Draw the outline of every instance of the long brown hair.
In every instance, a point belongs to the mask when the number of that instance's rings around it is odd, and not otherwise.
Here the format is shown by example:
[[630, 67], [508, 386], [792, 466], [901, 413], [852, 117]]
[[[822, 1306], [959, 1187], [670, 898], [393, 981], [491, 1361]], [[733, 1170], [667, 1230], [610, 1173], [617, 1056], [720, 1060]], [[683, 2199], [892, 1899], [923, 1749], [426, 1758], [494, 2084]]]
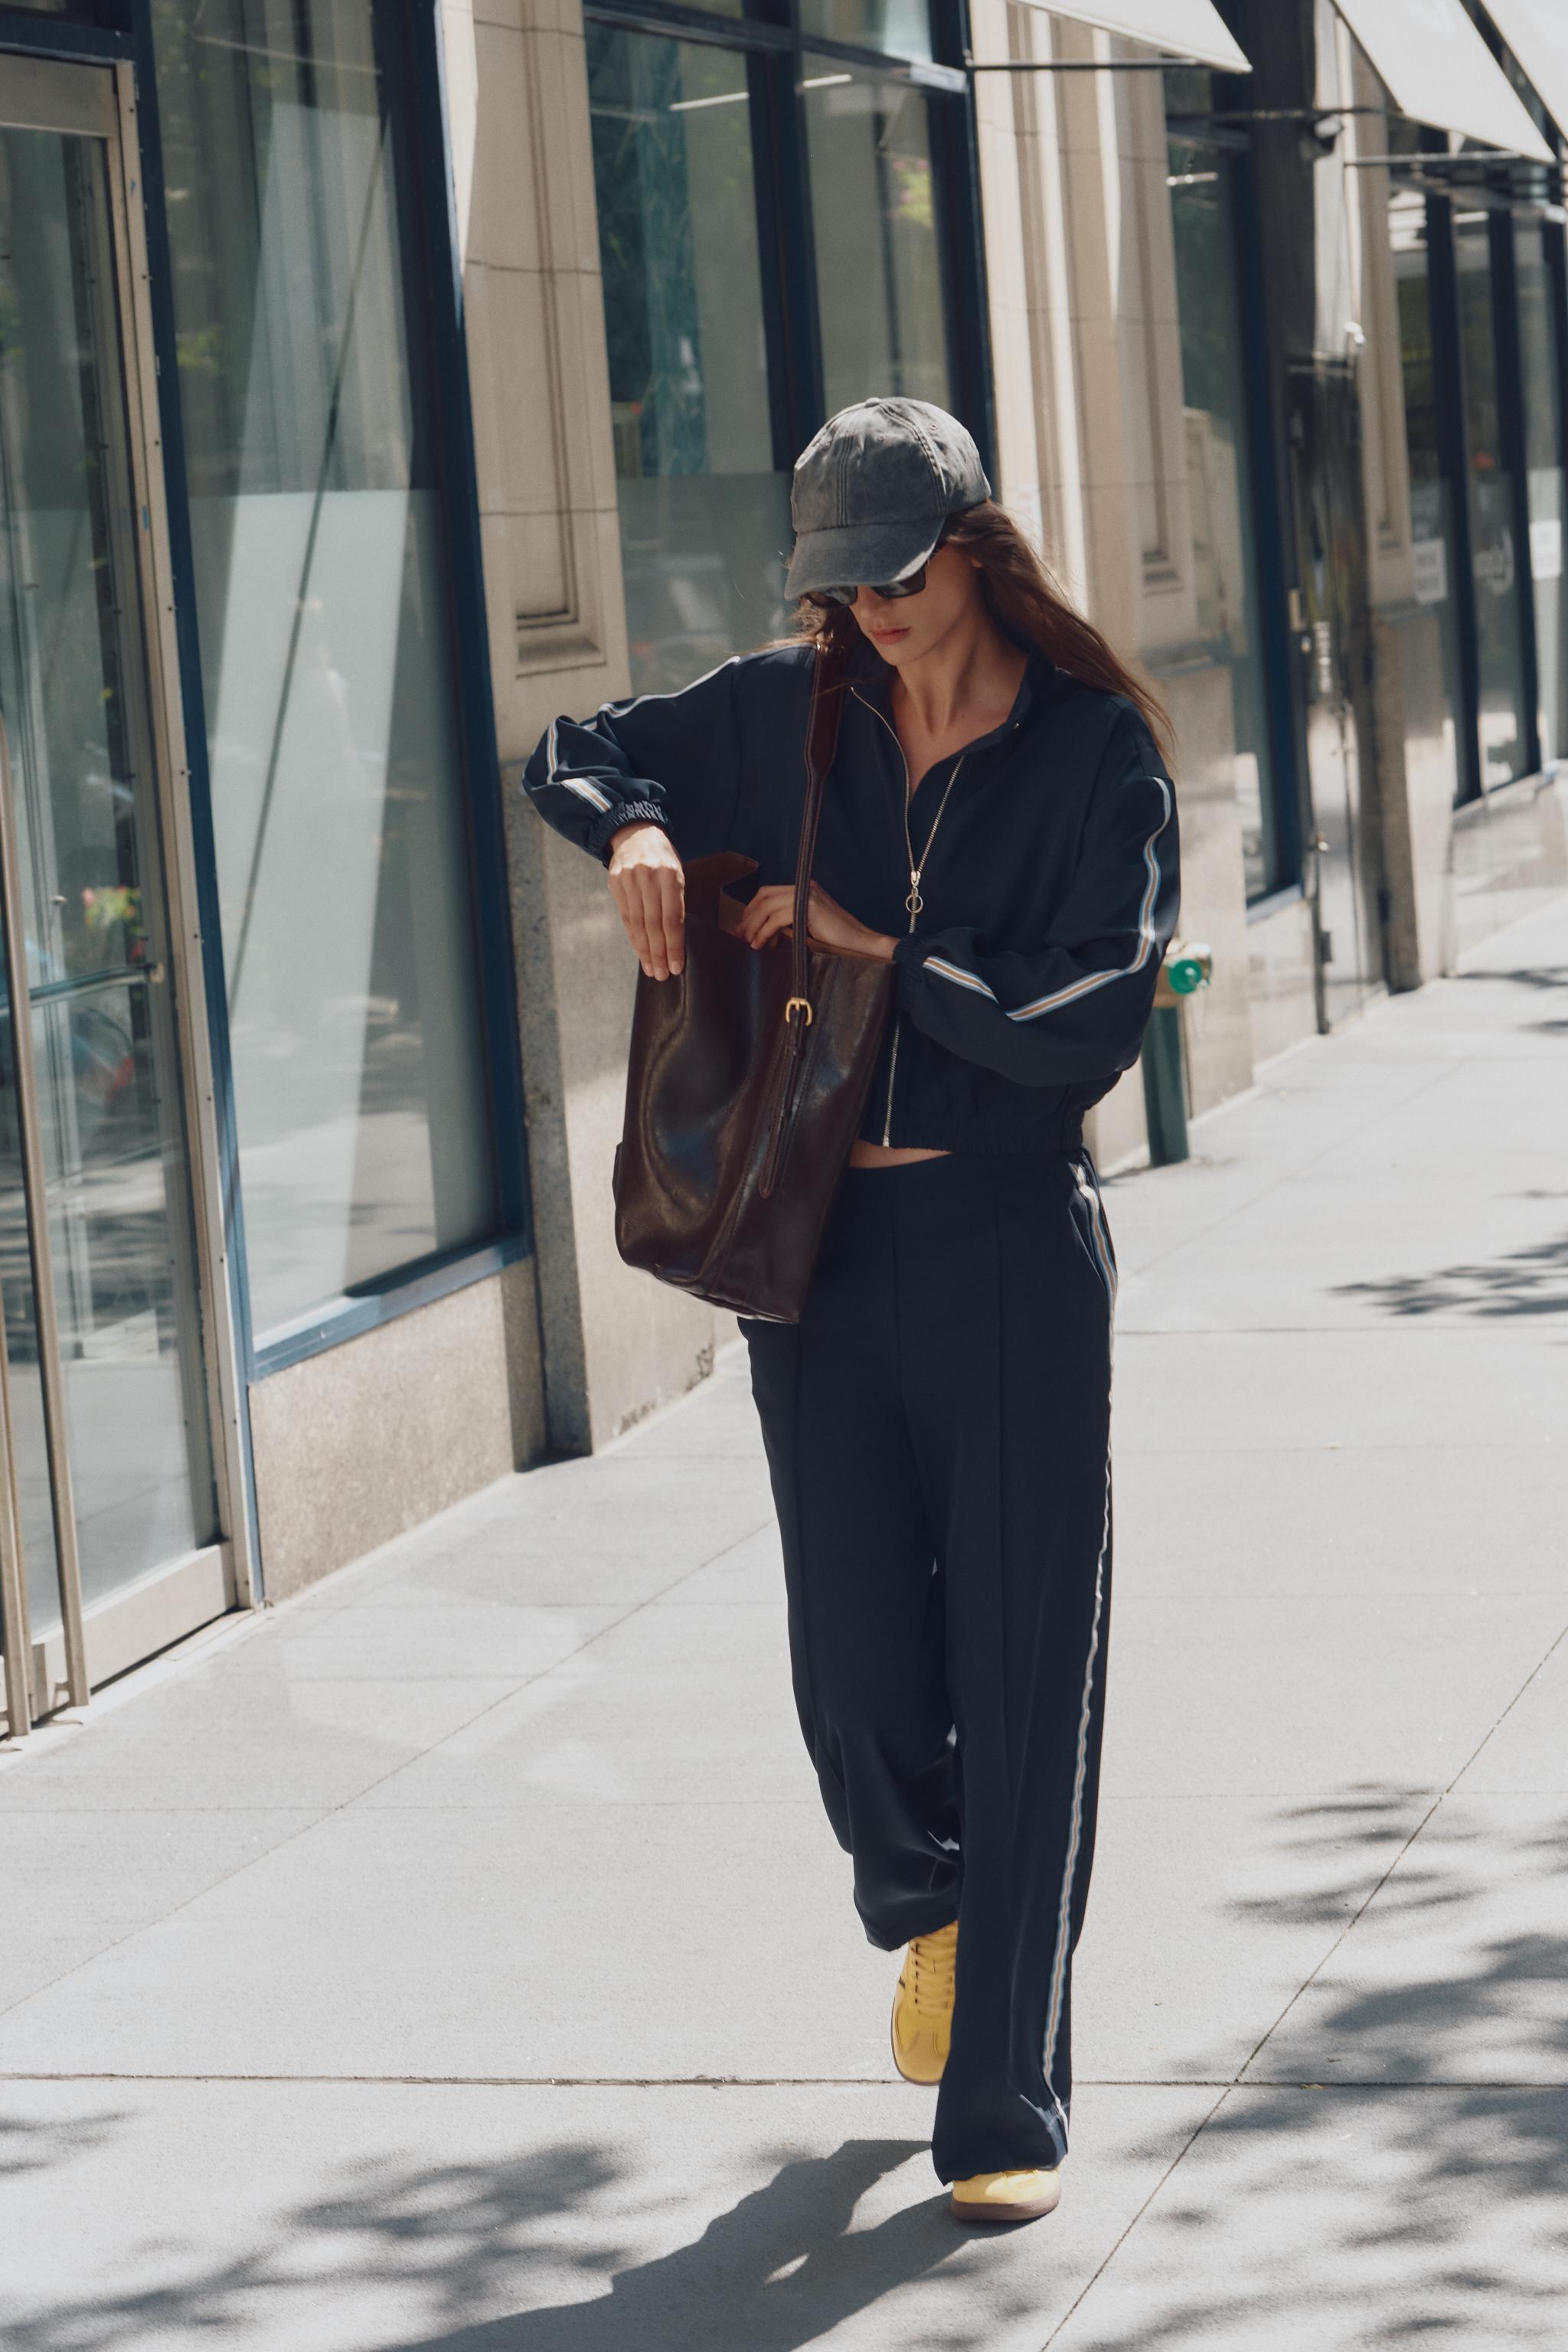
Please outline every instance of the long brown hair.
[[[944, 530], [942, 543], [959, 549], [975, 561], [986, 608], [999, 627], [1018, 645], [1037, 646], [1070, 677], [1086, 685], [1131, 700], [1168, 758], [1173, 748], [1173, 732], [1168, 714], [1153, 691], [1123, 663], [1103, 636], [1060, 593], [1046, 566], [1011, 517], [995, 501], [986, 500], [956, 515]], [[821, 606], [803, 598], [796, 611], [796, 635], [811, 641], [853, 638], [858, 629], [851, 612], [843, 606]]]

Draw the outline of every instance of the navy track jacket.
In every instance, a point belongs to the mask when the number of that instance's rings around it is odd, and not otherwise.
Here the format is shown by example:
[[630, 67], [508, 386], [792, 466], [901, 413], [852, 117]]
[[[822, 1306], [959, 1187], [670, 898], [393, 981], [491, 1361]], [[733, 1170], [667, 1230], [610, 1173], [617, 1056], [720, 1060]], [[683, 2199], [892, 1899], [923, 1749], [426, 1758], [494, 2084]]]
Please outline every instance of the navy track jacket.
[[[1136, 1058], [1178, 904], [1177, 825], [1173, 785], [1148, 728], [1131, 701], [1079, 684], [1036, 651], [1006, 722], [926, 772], [907, 808], [924, 905], [911, 929], [904, 823], [906, 765], [889, 715], [890, 670], [868, 646], [847, 690], [837, 757], [825, 795], [815, 874], [827, 892], [864, 925], [898, 938], [896, 997], [860, 1130], [866, 1139], [898, 1147], [1009, 1152], [1076, 1147], [1084, 1113]], [[604, 858], [614, 832], [637, 820], [663, 826], [684, 860], [729, 849], [758, 860], [761, 885], [793, 881], [805, 790], [804, 748], [814, 656], [804, 645], [734, 657], [680, 692], [608, 703], [589, 721], [556, 720], [527, 762], [522, 786], [541, 814], [564, 836]], [[946, 796], [933, 843], [921, 853]]]

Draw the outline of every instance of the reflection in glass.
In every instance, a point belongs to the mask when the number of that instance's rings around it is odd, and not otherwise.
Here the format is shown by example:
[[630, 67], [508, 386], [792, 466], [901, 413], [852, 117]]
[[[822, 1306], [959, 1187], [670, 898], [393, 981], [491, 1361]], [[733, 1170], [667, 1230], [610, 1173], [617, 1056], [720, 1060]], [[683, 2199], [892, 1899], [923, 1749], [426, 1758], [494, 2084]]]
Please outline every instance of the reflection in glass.
[[784, 626], [784, 571], [789, 547], [788, 476], [774, 467], [746, 58], [735, 52], [590, 24], [586, 26], [594, 153], [631, 665], [637, 691], [669, 690]]
[[1247, 898], [1257, 899], [1280, 886], [1283, 873], [1275, 764], [1268, 724], [1260, 638], [1242, 344], [1230, 216], [1230, 164], [1224, 153], [1182, 142], [1171, 145], [1169, 174], [1175, 257], [1198, 633], [1215, 660], [1229, 668], [1232, 688], [1236, 786]]
[[[83, 1599], [89, 1602], [212, 1537], [215, 1513], [203, 1401], [179, 1095], [155, 869], [156, 817], [147, 733], [104, 151], [98, 142], [44, 131], [0, 129], [0, 686], [20, 856], [13, 885], [21, 910]], [[0, 1253], [23, 1536], [35, 1632], [59, 1621], [34, 1290], [17, 1127], [16, 1010], [0, 986]]]
[[1515, 224], [1515, 259], [1530, 526], [1530, 565], [1536, 625], [1540, 748], [1542, 763], [1568, 753], [1568, 604], [1563, 596], [1564, 506], [1563, 413], [1563, 382], [1544, 225], [1534, 219]]
[[272, 1336], [407, 1262], [478, 1239], [494, 1228], [493, 1197], [439, 507], [424, 372], [411, 365], [410, 290], [400, 209], [400, 140], [377, 40], [395, 24], [367, 0], [156, 0], [153, 9], [252, 1311], [259, 1338]]
[[799, 23], [803, 33], [917, 61], [931, 61], [932, 55], [930, 0], [800, 0]]
[[934, 188], [930, 100], [920, 90], [817, 57], [807, 57], [803, 78], [826, 413], [875, 394], [902, 394], [952, 407], [952, 377]]
[[1449, 486], [1443, 468], [1434, 359], [1426, 197], [1415, 191], [1396, 188], [1390, 199], [1390, 236], [1395, 279], [1410, 480], [1413, 586], [1416, 601], [1438, 614], [1446, 709], [1444, 746], [1456, 775], [1460, 774], [1457, 747], [1464, 704], [1455, 578], [1453, 520]]
[[1521, 635], [1521, 552], [1516, 545], [1513, 476], [1504, 467], [1499, 394], [1495, 305], [1488, 213], [1458, 213], [1454, 220], [1465, 410], [1468, 485], [1476, 596], [1480, 753], [1483, 787], [1503, 784], [1524, 773], [1528, 763], [1523, 655]]

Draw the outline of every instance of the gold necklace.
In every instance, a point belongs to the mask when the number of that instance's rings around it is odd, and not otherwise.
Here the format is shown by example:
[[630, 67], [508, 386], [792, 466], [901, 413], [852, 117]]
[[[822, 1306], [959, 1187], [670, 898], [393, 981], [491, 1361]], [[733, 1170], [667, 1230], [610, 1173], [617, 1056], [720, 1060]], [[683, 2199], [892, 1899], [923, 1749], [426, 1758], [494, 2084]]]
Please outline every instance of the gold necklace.
[[959, 754], [931, 828], [920, 861], [916, 861], [910, 828], [909, 810], [912, 797], [911, 783], [907, 756], [896, 729], [883, 712], [854, 688], [855, 697], [887, 728], [899, 751], [904, 777], [902, 817], [910, 873], [910, 887], [904, 903], [909, 915], [911, 932], [924, 904], [920, 886], [945, 808], [967, 753]]

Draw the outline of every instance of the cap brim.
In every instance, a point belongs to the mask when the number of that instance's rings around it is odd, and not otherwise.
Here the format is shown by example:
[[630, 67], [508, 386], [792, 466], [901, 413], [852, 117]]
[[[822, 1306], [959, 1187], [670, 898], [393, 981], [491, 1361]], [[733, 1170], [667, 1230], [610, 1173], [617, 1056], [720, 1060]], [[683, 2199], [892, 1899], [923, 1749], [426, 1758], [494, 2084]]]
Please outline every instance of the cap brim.
[[792, 599], [832, 586], [879, 585], [898, 581], [927, 561], [938, 544], [946, 517], [916, 521], [846, 525], [801, 534], [796, 541], [786, 578], [786, 595]]

